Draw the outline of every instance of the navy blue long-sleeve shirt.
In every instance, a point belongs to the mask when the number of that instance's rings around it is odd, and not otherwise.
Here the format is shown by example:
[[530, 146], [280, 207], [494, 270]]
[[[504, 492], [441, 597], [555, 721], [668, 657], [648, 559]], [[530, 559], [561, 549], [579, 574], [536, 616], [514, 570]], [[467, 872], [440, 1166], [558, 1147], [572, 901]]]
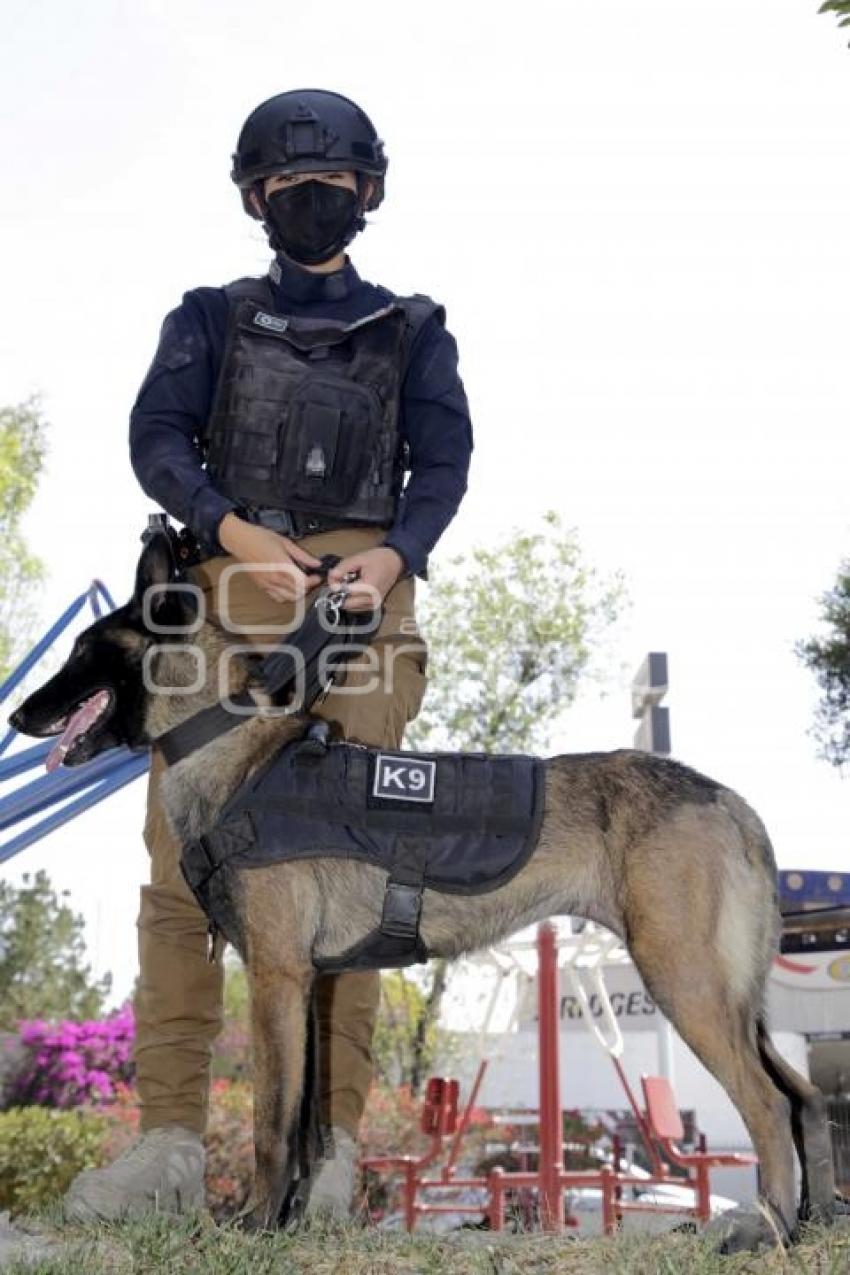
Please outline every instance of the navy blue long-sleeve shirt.
[[[217, 530], [220, 520], [238, 504], [218, 491], [203, 465], [198, 440], [209, 417], [223, 355], [228, 319], [228, 301], [223, 288], [202, 287], [186, 292], [180, 305], [166, 316], [155, 356], [131, 412], [130, 451], [132, 466], [142, 489], [178, 521], [188, 526], [206, 543], [218, 546]], [[413, 341], [402, 387], [399, 429], [409, 448], [410, 474], [393, 524], [382, 541], [400, 553], [409, 572], [424, 574], [428, 555], [455, 514], [465, 491], [473, 437], [467, 400], [457, 368], [457, 343], [435, 315], [424, 323]], [[361, 318], [393, 300], [390, 290], [363, 281], [348, 258], [342, 269], [327, 275], [310, 272], [281, 256], [271, 276], [276, 310], [281, 313], [307, 317], [325, 317], [347, 322]]]

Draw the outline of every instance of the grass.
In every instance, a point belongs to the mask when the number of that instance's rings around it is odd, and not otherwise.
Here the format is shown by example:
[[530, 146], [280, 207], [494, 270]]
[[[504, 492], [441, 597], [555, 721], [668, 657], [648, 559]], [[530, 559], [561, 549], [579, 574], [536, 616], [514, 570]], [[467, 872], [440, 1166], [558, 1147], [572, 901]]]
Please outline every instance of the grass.
[[202, 1272], [211, 1275], [562, 1275], [719, 1275], [759, 1275], [770, 1272], [843, 1275], [850, 1271], [850, 1232], [837, 1229], [812, 1231], [794, 1249], [724, 1257], [704, 1238], [682, 1234], [583, 1241], [534, 1233], [499, 1237], [483, 1232], [463, 1232], [440, 1239], [422, 1234], [411, 1237], [348, 1225], [311, 1225], [292, 1235], [245, 1235], [231, 1226], [217, 1227], [207, 1219], [168, 1218], [161, 1216], [138, 1222], [86, 1230], [67, 1227], [53, 1233], [61, 1240], [61, 1252], [37, 1262], [11, 1264], [2, 1268], [11, 1275], [178, 1275]]

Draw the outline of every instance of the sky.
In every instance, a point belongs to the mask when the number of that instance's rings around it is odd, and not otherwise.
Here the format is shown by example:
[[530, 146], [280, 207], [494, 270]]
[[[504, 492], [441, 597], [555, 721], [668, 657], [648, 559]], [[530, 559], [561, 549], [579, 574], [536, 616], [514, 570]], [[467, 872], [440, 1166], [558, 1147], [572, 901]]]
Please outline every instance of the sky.
[[[425, 291], [445, 305], [472, 411], [476, 443], [468, 493], [434, 558], [501, 538], [554, 508], [578, 532], [589, 560], [603, 572], [623, 571], [632, 603], [611, 641], [604, 697], [590, 685], [553, 735], [552, 752], [621, 747], [633, 741], [628, 683], [647, 650], [668, 651], [673, 754], [743, 793], [767, 822], [780, 865], [850, 871], [847, 780], [818, 758], [810, 731], [817, 692], [793, 645], [817, 629], [819, 600], [850, 548], [847, 340], [850, 299], [850, 59], [845, 36], [807, 0], [718, 0], [698, 12], [676, 0], [463, 5], [433, 0], [426, 11], [383, 1], [297, 6], [258, 0], [6, 1], [0, 92], [4, 174], [0, 244], [0, 402], [12, 403], [39, 392], [50, 427], [50, 461], [24, 531], [49, 572], [37, 604], [45, 627], [96, 576], [122, 601], [129, 595], [149, 501], [128, 466], [127, 417], [165, 316], [188, 288], [265, 271], [270, 256], [259, 226], [245, 217], [228, 172], [241, 121], [260, 100], [290, 87], [327, 87], [354, 97], [373, 118], [390, 157], [385, 203], [350, 249], [359, 273], [398, 292]], [[138, 887], [146, 872], [143, 780], [7, 864], [11, 880], [44, 866], [86, 917], [89, 949], [97, 970], [112, 969], [119, 998], [133, 984]]]

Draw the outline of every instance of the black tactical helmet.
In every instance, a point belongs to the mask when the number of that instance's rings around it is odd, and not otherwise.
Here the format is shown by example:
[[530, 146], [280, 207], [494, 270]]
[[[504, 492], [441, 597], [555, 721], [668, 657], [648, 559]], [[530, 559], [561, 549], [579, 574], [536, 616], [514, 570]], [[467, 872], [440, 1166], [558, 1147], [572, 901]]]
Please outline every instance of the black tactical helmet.
[[375, 184], [365, 210], [374, 211], [383, 199], [385, 174], [388, 162], [383, 150], [383, 145], [367, 115], [351, 100], [337, 93], [314, 88], [281, 93], [260, 104], [249, 116], [242, 127], [233, 158], [232, 179], [241, 190], [243, 205], [250, 215], [257, 216], [247, 197], [254, 184], [275, 173], [327, 170], [336, 166], [370, 176]]

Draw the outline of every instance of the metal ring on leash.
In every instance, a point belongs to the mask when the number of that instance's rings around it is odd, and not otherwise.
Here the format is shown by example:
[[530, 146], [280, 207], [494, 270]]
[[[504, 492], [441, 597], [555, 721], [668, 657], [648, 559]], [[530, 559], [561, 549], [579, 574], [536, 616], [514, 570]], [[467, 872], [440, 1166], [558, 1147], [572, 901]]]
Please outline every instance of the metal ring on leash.
[[343, 582], [337, 588], [327, 592], [317, 599], [315, 604], [317, 608], [321, 605], [329, 617], [334, 628], [338, 628], [341, 624], [341, 613], [343, 609], [344, 603], [350, 592], [346, 586], [358, 579], [359, 571], [349, 571], [343, 578]]

